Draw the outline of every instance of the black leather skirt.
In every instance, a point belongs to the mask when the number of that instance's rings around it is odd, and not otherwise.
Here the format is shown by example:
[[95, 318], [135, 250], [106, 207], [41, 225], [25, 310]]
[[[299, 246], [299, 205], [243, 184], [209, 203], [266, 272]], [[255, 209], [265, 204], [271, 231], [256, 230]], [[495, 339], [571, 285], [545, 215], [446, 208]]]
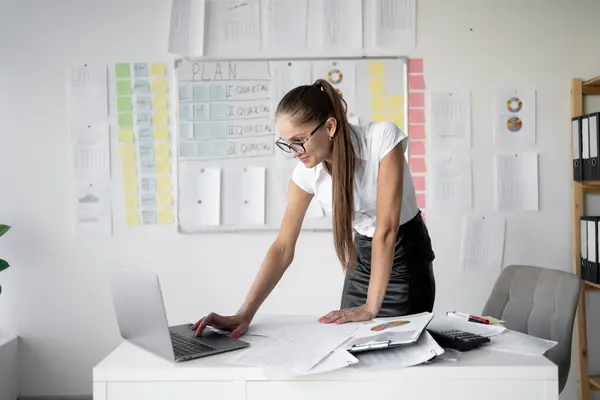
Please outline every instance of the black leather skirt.
[[[428, 311], [432, 311], [435, 298], [435, 282], [432, 265], [435, 257], [427, 229], [420, 212], [414, 218], [400, 226], [396, 239], [392, 270], [385, 297], [377, 317], [387, 317], [407, 315]], [[366, 303], [371, 272], [372, 238], [355, 233], [355, 242], [357, 257], [355, 268], [346, 274], [341, 300], [341, 309], [361, 306]]]

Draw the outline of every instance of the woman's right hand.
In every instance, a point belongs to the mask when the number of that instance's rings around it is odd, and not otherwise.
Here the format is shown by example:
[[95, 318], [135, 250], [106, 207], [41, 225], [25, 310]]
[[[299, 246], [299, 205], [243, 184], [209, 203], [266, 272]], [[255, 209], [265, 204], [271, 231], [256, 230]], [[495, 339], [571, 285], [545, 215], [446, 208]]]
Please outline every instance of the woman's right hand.
[[224, 330], [232, 332], [231, 337], [234, 338], [238, 338], [243, 335], [247, 331], [251, 321], [251, 319], [241, 314], [237, 314], [232, 316], [223, 316], [215, 313], [211, 313], [202, 318], [192, 325], [191, 329], [196, 331], [194, 335], [200, 336], [207, 325], [217, 329]]

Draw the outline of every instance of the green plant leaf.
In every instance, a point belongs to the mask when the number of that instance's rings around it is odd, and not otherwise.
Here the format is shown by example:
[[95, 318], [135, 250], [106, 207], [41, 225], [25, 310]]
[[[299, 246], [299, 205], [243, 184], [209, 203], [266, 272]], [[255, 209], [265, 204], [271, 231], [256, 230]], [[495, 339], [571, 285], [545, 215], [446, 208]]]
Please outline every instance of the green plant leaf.
[[0, 224], [0, 237], [4, 235], [10, 228], [10, 226], [2, 224]]
[[0, 259], [0, 272], [6, 269], [10, 266], [8, 262], [2, 259]]

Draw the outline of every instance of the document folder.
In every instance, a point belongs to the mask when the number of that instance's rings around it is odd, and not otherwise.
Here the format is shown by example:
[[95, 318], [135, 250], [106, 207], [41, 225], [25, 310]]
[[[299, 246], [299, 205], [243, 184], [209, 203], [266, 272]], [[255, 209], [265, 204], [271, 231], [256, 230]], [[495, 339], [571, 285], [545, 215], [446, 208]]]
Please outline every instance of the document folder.
[[588, 127], [590, 139], [589, 138], [590, 152], [590, 173], [589, 180], [600, 180], [600, 166], [599, 149], [600, 141], [599, 143], [598, 118], [600, 113], [596, 112], [587, 115], [588, 121]]
[[572, 120], [572, 139], [573, 161], [573, 180], [579, 182], [583, 180], [582, 152], [582, 142], [581, 121], [581, 117], [573, 117]]
[[587, 245], [587, 258], [585, 274], [582, 278], [583, 279], [590, 282], [597, 283], [598, 279], [598, 222], [600, 221], [600, 217], [594, 216], [584, 216], [587, 227], [587, 233], [586, 237]]
[[589, 121], [587, 115], [581, 116], [582, 142], [582, 149], [583, 171], [583, 180], [590, 180], [591, 171], [590, 154], [590, 144], [589, 125]]
[[581, 235], [580, 244], [580, 275], [583, 280], [587, 280], [587, 276], [589, 275], [587, 268], [588, 256], [587, 227], [587, 221], [586, 217], [580, 217], [580, 237]]

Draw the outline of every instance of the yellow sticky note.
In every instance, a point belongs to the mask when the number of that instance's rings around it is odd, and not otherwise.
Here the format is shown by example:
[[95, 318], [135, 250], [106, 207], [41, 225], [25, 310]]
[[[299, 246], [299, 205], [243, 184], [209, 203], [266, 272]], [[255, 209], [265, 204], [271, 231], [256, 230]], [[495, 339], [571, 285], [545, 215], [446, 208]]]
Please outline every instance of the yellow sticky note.
[[390, 121], [397, 125], [399, 128], [403, 129], [404, 127], [404, 113], [402, 112], [394, 112], [390, 114]]
[[124, 188], [125, 192], [130, 192], [137, 193], [138, 191], [138, 183], [137, 176], [132, 176], [134, 177], [128, 177], [124, 178]]
[[384, 77], [384, 63], [380, 61], [374, 61], [369, 63], [369, 72], [370, 76]]
[[158, 212], [158, 222], [161, 224], [165, 224], [172, 223], [173, 221], [173, 213], [171, 208], [167, 209], [159, 209]]
[[153, 113], [153, 124], [156, 125], [167, 125], [168, 123], [168, 113], [165, 111], [157, 111]]
[[141, 221], [140, 214], [138, 211], [127, 211], [126, 216], [126, 222], [128, 226], [135, 226], [140, 225]]
[[166, 126], [161, 126], [159, 127], [155, 127], [154, 130], [154, 137], [155, 141], [168, 141], [169, 139], [169, 128]]
[[137, 174], [137, 169], [136, 165], [135, 160], [123, 160], [122, 163], [122, 172], [123, 176], [132, 176]]
[[160, 191], [171, 191], [172, 188], [171, 183], [171, 177], [169, 176], [157, 176], [156, 178], [157, 190]]
[[125, 207], [128, 209], [135, 209], [139, 208], [139, 199], [137, 194], [126, 194], [125, 197]]
[[386, 121], [386, 114], [384, 113], [373, 113], [372, 117], [372, 121], [375, 122], [379, 122]]
[[370, 92], [373, 93], [385, 93], [385, 80], [383, 79], [370, 79]]
[[135, 146], [131, 145], [123, 145], [119, 147], [119, 152], [121, 160], [135, 160]]
[[404, 100], [403, 95], [399, 94], [397, 95], [390, 95], [388, 99], [389, 107], [390, 110], [399, 111], [404, 110]]
[[384, 96], [375, 96], [377, 97], [372, 97], [371, 104], [371, 110], [375, 112], [380, 111], [386, 111], [386, 100]]
[[132, 130], [123, 130], [123, 129], [119, 131], [119, 142], [125, 142], [129, 143], [134, 142], [134, 134]]
[[157, 195], [157, 202], [159, 206], [171, 206], [172, 204], [172, 197], [171, 192], [158, 192]]
[[163, 158], [159, 159], [156, 159], [156, 172], [159, 173], [169, 174], [170, 172], [170, 159], [168, 158]]
[[154, 109], [158, 109], [162, 110], [168, 108], [168, 101], [167, 96], [161, 95], [154, 95], [152, 99], [152, 104]]
[[155, 147], [155, 156], [158, 157], [166, 158], [170, 157], [170, 145], [168, 144], [157, 144]]
[[163, 78], [159, 78], [161, 79], [156, 79], [152, 80], [151, 86], [152, 92], [157, 93], [162, 93], [167, 92], [167, 80]]
[[150, 64], [150, 74], [153, 76], [165, 76], [166, 74], [166, 67], [165, 63], [161, 62], [155, 62]]

